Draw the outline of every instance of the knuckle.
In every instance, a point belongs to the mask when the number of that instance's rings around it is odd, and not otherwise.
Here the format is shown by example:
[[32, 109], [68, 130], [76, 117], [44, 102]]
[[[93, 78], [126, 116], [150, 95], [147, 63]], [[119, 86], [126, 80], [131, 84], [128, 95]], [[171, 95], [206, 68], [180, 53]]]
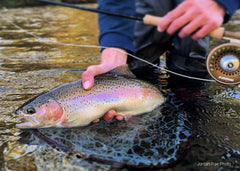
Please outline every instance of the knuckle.
[[91, 71], [95, 69], [96, 66], [94, 65], [89, 66], [87, 67], [87, 71]]
[[178, 20], [176, 20], [172, 22], [172, 27], [177, 28], [179, 28], [181, 26], [181, 22]]
[[165, 17], [167, 20], [172, 20], [174, 17], [173, 12], [171, 11], [167, 13]]
[[169, 34], [173, 34], [174, 33], [182, 27], [183, 25], [182, 21], [181, 21], [178, 19], [177, 19], [173, 21], [169, 27], [167, 31]]
[[88, 72], [86, 71], [82, 73], [82, 79], [84, 79], [88, 76]]
[[211, 26], [215, 28], [220, 26], [219, 25], [219, 24], [216, 20], [212, 20], [211, 22]]
[[206, 9], [202, 8], [204, 7], [198, 6], [197, 7], [195, 10], [200, 14], [201, 14], [205, 15], [206, 13]]
[[193, 10], [195, 14], [199, 14], [198, 15], [203, 13], [202, 9], [200, 7], [197, 6], [193, 7], [192, 11]]

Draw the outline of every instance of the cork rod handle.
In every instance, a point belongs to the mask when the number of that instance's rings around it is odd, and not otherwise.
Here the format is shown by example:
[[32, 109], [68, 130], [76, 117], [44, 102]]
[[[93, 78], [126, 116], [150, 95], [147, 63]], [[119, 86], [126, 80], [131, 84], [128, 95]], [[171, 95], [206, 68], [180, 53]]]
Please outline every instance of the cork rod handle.
[[[158, 24], [162, 21], [162, 17], [153, 16], [148, 14], [144, 16], [143, 21], [144, 24], [149, 25], [158, 26]], [[213, 37], [211, 38], [221, 39], [223, 38], [225, 29], [222, 27], [220, 27], [208, 33], [208, 36]]]

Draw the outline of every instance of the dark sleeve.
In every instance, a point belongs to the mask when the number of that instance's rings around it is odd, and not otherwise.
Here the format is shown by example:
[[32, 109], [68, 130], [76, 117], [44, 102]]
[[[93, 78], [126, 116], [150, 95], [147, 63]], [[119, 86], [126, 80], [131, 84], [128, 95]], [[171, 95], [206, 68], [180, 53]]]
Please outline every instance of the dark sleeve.
[[[107, 15], [103, 14], [99, 14], [98, 16], [98, 20], [100, 33], [99, 38], [99, 42], [101, 46], [110, 47], [118, 47], [126, 50], [133, 53], [134, 51], [133, 41], [134, 35], [134, 31], [135, 21], [130, 19], [126, 19], [126, 18]], [[127, 15], [135, 15], [135, 0], [98, 0], [98, 9]]]
[[226, 12], [224, 20], [224, 23], [228, 22], [234, 14], [236, 11], [236, 10], [240, 8], [240, 0], [214, 0], [223, 6], [225, 8]]

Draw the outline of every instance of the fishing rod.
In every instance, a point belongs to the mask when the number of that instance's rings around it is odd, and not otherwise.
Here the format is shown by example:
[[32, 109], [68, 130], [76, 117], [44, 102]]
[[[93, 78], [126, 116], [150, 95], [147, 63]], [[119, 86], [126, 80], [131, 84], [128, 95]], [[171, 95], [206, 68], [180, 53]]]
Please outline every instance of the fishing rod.
[[[234, 41], [239, 43], [226, 43], [222, 45], [218, 46], [211, 51], [207, 57], [206, 63], [207, 69], [212, 78], [221, 83], [226, 84], [239, 84], [240, 82], [240, 34], [234, 32], [226, 31], [224, 27], [220, 27], [207, 34], [211, 37], [218, 39], [230, 39], [230, 42]], [[143, 17], [133, 16], [123, 14], [107, 11], [105, 11], [93, 8], [82, 6], [75, 5], [67, 3], [59, 2], [48, 0], [37, 0], [37, 1], [49, 4], [57, 5], [67, 7], [88, 11], [98, 13], [114, 16], [122, 17], [134, 20], [142, 21], [144, 24], [149, 25], [157, 26], [162, 21], [162, 17], [154, 16], [147, 14]]]
[[111, 12], [109, 11], [105, 11], [93, 8], [82, 6], [75, 5], [67, 3], [53, 1], [45, 0], [37, 0], [37, 1], [50, 4], [55, 5], [57, 5], [67, 7], [78, 9], [91, 12], [104, 14], [109, 15], [121, 17], [135, 20], [141, 21], [144, 20], [140, 17], [127, 15]]

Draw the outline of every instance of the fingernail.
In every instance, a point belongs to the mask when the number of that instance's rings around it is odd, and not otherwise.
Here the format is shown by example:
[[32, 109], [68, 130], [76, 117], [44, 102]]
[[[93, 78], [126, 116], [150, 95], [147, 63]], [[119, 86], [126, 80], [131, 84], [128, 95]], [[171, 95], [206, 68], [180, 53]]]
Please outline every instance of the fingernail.
[[158, 30], [159, 32], [163, 32], [163, 29], [159, 26], [158, 25]]
[[85, 81], [83, 84], [84, 89], [89, 89], [90, 85], [90, 82], [89, 81]]

